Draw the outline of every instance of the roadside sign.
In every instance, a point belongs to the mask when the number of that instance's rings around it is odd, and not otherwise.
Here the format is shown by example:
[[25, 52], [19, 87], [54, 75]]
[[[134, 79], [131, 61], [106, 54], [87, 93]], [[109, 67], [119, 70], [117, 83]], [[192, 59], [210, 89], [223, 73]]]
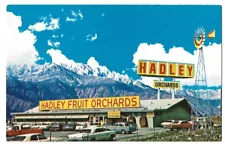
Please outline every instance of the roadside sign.
[[108, 111], [108, 118], [120, 118], [121, 116], [120, 111]]

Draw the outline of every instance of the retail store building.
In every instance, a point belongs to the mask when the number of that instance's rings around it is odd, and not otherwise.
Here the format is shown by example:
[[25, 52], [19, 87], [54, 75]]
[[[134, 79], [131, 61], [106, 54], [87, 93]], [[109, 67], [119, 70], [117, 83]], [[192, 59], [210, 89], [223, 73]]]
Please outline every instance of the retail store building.
[[[150, 127], [148, 128], [158, 127], [162, 124], [160, 123], [169, 119], [180, 120], [191, 120], [191, 107], [187, 101], [187, 100], [183, 98], [173, 99], [148, 100], [140, 100], [139, 97], [135, 99], [138, 103], [137, 105], [133, 106], [124, 103], [124, 106], [110, 107], [93, 108], [89, 108], [71, 109], [67, 107], [63, 109], [58, 104], [59, 108], [58, 109], [50, 110], [44, 110], [40, 108], [41, 104], [39, 106], [25, 112], [19, 113], [12, 113], [12, 116], [15, 123], [33, 123], [54, 122], [75, 122], [96, 123], [105, 122], [109, 124], [112, 124], [116, 122], [122, 121], [126, 121], [135, 123], [139, 127]], [[107, 106], [106, 101], [102, 102]], [[120, 98], [122, 97], [113, 97], [116, 98]], [[126, 98], [131, 98], [130, 96]], [[80, 100], [79, 98], [75, 100]], [[121, 102], [122, 104], [122, 98]]]

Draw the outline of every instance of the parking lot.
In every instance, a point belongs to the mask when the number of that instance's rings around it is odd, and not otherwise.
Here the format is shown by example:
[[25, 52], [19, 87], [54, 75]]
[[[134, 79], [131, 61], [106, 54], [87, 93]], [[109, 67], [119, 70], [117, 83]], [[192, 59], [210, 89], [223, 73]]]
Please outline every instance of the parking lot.
[[[115, 141], [125, 141], [130, 139], [137, 140], [140, 138], [146, 137], [152, 135], [154, 135], [154, 133], [160, 133], [164, 131], [165, 131], [165, 129], [159, 128], [154, 128], [156, 129], [150, 128], [139, 128], [138, 131], [136, 131], [131, 134], [117, 134], [116, 139], [115, 137]], [[58, 141], [68, 141], [67, 135], [68, 136], [69, 134], [73, 134], [77, 132], [74, 131], [52, 131], [51, 134], [52, 137], [60, 138], [59, 139]], [[45, 135], [48, 137], [50, 137], [50, 131], [45, 131]]]

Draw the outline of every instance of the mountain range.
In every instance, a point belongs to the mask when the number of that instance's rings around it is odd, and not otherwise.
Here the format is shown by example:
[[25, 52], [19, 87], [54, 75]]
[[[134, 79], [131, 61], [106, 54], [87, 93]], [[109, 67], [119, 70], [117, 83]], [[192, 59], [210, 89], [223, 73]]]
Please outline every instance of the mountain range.
[[[6, 78], [7, 96], [6, 98], [7, 118], [9, 118], [11, 112], [22, 112], [32, 108], [38, 105], [39, 100], [64, 99], [92, 98], [97, 97], [127, 96], [132, 95], [138, 95], [142, 100], [153, 99], [157, 99], [157, 90], [150, 87], [137, 80], [134, 80], [126, 75], [117, 73], [117, 72], [108, 70], [106, 67], [102, 66], [96, 67], [92, 67], [86, 64], [77, 63], [69, 65], [65, 64], [59, 64], [47, 63], [43, 65], [34, 64], [36, 65], [7, 65]], [[221, 89], [209, 90], [210, 100], [209, 104], [205, 99], [196, 99], [194, 95], [195, 95], [193, 90], [181, 90], [176, 93], [175, 98], [186, 98], [192, 106], [196, 114], [206, 115], [210, 113], [204, 108], [210, 107], [213, 115], [221, 115]], [[171, 93], [162, 90], [160, 94], [162, 99], [167, 98], [171, 98]]]

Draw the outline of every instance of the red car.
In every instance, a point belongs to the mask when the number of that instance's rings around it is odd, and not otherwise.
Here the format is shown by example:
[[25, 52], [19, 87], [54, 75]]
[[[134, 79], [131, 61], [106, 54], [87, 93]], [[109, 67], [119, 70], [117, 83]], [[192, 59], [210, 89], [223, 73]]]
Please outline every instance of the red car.
[[178, 130], [183, 129], [187, 129], [187, 130], [192, 128], [193, 126], [194, 125], [190, 122], [183, 120], [179, 120], [181, 121], [176, 121], [172, 123], [171, 122], [170, 130], [177, 129]]

